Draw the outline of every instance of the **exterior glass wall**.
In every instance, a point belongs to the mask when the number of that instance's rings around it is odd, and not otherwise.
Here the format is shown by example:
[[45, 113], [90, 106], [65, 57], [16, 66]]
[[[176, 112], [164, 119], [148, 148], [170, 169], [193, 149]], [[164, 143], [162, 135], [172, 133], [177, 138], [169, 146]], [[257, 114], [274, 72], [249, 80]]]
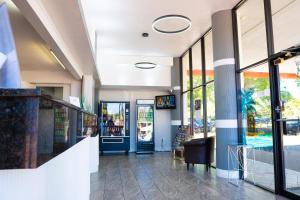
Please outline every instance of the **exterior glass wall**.
[[202, 87], [197, 87], [199, 88], [193, 89], [193, 100], [194, 104], [193, 119], [194, 125], [193, 123], [194, 134], [194, 138], [203, 138], [204, 136], [204, 129], [203, 110], [203, 91]]
[[[190, 48], [189, 53], [186, 53], [182, 58], [182, 81], [183, 91], [182, 95], [183, 105], [183, 125], [192, 125], [189, 123], [193, 122], [193, 134], [192, 132], [193, 138], [199, 138], [215, 136], [215, 112], [214, 79], [213, 51], [212, 35], [212, 31], [209, 31], [197, 42]], [[189, 64], [192, 66], [192, 77], [187, 77], [189, 73], [187, 73]], [[192, 59], [192, 63], [188, 63], [188, 58], [190, 52]], [[186, 85], [191, 83], [187, 80], [193, 80], [193, 84], [190, 88]], [[192, 100], [189, 96], [190, 92], [192, 95]], [[205, 57], [202, 57], [204, 53]], [[212, 164], [215, 166], [215, 163]]]
[[[266, 32], [265, 23], [264, 4], [264, 0], [250, 0], [246, 1], [237, 11], [236, 10], [239, 41], [239, 45], [240, 65], [242, 67], [248, 66], [261, 60], [267, 58], [267, 47]], [[252, 13], [255, 11], [255, 14]]]
[[[239, 120], [242, 125], [240, 133], [243, 136], [241, 140], [245, 143], [252, 146], [256, 156], [256, 160], [252, 170], [254, 170], [254, 178], [246, 173], [246, 179], [253, 182], [258, 185], [285, 195], [295, 198], [300, 196], [300, 186], [299, 182], [300, 172], [299, 158], [300, 132], [299, 114], [300, 104], [299, 86], [300, 68], [300, 60], [297, 56], [300, 50], [295, 47], [300, 45], [300, 29], [298, 25], [300, 21], [300, 16], [298, 11], [300, 7], [300, 1], [296, 0], [250, 0], [242, 2], [234, 9], [235, 17], [235, 39], [237, 50], [238, 50], [236, 59], [240, 59], [237, 71], [240, 82], [239, 101]], [[255, 158], [247, 156], [244, 159], [244, 163], [249, 163]], [[284, 169], [275, 174], [274, 169]], [[277, 62], [274, 62], [274, 56], [277, 56]], [[275, 161], [274, 158], [274, 152], [276, 152]]]
[[251, 145], [252, 151], [255, 151], [255, 163], [252, 155], [248, 156], [245, 160], [248, 164], [252, 163], [252, 166], [248, 165], [248, 171], [255, 172], [253, 176], [245, 176], [246, 179], [269, 189], [274, 190], [274, 172], [273, 149], [273, 136], [271, 112], [270, 83], [269, 85], [269, 73], [268, 64], [263, 64], [263, 65], [246, 70], [241, 73], [241, 109], [243, 124], [242, 133], [245, 138], [246, 145]]
[[182, 85], [183, 91], [186, 91], [190, 89], [190, 68], [189, 57], [189, 53], [186, 53], [182, 58]]
[[190, 101], [190, 91], [183, 93], [182, 97], [183, 107], [183, 125], [190, 125], [191, 119], [190, 120], [191, 116]]
[[210, 82], [212, 83], [207, 84], [206, 88], [207, 110], [207, 136], [209, 137], [214, 136], [216, 135], [215, 124], [215, 101], [214, 86], [214, 82]]
[[193, 77], [192, 76], [193, 82], [193, 87], [198, 87], [196, 86], [202, 85], [202, 63], [201, 46], [201, 41], [198, 41], [192, 48], [192, 57]]
[[299, 11], [300, 7], [300, 1], [298, 0], [271, 0], [272, 12], [273, 30], [274, 38], [274, 42], [275, 52], [279, 52], [280, 51], [291, 47], [300, 43], [300, 25], [299, 27], [300, 19]]
[[213, 80], [214, 80], [214, 71], [213, 54], [213, 44], [212, 37], [212, 33], [211, 31], [204, 37], [205, 51], [205, 68], [206, 82]]

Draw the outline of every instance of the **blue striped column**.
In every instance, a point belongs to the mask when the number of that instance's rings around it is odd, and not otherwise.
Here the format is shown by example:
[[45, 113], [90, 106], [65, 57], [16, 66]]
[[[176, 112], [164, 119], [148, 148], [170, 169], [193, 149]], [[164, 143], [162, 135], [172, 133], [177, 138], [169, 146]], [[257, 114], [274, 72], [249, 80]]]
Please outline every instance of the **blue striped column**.
[[231, 10], [222, 10], [213, 14], [212, 19], [213, 49], [214, 54], [215, 86], [215, 96], [216, 118], [216, 159], [217, 177], [227, 178], [229, 174], [231, 178], [238, 178], [237, 164], [238, 163], [233, 163], [233, 167], [228, 169], [228, 161], [227, 150], [228, 144], [234, 144], [238, 142], [238, 133], [237, 112], [236, 91], [235, 68], [234, 50], [232, 26], [232, 17]]

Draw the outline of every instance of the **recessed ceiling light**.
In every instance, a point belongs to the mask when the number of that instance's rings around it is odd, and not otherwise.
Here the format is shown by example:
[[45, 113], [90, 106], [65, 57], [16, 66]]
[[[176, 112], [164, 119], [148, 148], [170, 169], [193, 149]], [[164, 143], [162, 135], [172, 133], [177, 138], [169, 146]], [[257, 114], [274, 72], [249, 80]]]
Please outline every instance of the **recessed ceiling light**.
[[152, 26], [153, 30], [154, 30], [157, 32], [167, 34], [171, 34], [180, 33], [186, 31], [191, 28], [192, 24], [191, 20], [187, 17], [182, 15], [171, 14], [173, 15], [165, 15], [158, 18], [153, 21]]
[[149, 37], [149, 33], [144, 32], [143, 34], [142, 32], [142, 36], [145, 37]]
[[141, 69], [152, 69], [156, 67], [157, 65], [155, 63], [149, 62], [137, 62], [139, 63], [135, 63], [135, 67]]

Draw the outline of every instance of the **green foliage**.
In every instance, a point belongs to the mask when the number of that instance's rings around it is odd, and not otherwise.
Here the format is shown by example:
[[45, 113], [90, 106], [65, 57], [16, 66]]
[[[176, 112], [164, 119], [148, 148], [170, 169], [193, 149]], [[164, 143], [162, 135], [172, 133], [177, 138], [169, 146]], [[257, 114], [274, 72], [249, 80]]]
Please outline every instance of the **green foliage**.
[[256, 105], [256, 103], [253, 97], [254, 91], [256, 89], [252, 88], [248, 88], [250, 89], [242, 89], [241, 92], [241, 109], [242, 115], [244, 119], [247, 117], [248, 113], [256, 113], [255, 103]]

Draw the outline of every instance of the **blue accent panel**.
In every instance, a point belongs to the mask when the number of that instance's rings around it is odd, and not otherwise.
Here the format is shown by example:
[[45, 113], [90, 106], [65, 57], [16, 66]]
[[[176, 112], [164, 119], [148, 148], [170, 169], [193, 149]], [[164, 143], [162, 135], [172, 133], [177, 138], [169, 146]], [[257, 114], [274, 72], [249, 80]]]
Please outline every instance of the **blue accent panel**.
[[[128, 137], [100, 137], [100, 151], [129, 151], [130, 149], [130, 138]], [[123, 142], [120, 141], [124, 140], [123, 141]]]
[[9, 19], [8, 11], [7, 10], [7, 6], [4, 4], [0, 6], [0, 52], [8, 57], [7, 58], [7, 59], [0, 70], [0, 88], [20, 88], [21, 86], [21, 78], [20, 69], [18, 61], [17, 56], [14, 39]]
[[[227, 152], [228, 144], [237, 144], [238, 142], [237, 128], [217, 128], [216, 131], [216, 136], [217, 134], [216, 141], [216, 145], [217, 153], [216, 157], [217, 163], [217, 168], [220, 169], [227, 170], [228, 166], [228, 156]], [[236, 165], [235, 167], [237, 167], [237, 162]], [[228, 169], [231, 170], [233, 169]]]

